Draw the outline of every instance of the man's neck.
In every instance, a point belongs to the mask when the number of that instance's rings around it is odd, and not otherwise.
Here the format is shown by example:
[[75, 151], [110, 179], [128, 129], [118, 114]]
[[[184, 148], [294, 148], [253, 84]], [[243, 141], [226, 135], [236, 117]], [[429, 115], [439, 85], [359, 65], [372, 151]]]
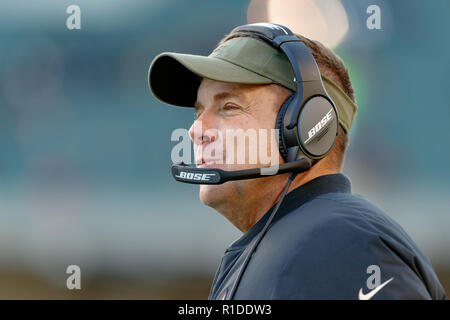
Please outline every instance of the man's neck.
[[[274, 176], [272, 182], [264, 184], [264, 186], [257, 191], [256, 197], [249, 198], [248, 201], [244, 199], [242, 204], [236, 213], [237, 220], [231, 221], [238, 229], [245, 233], [264, 216], [267, 211], [276, 204], [287, 182], [288, 174], [278, 176]], [[323, 161], [320, 161], [315, 164], [313, 168], [296, 176], [289, 188], [287, 194], [314, 179], [320, 176], [331, 174], [339, 173], [340, 169], [328, 167]]]

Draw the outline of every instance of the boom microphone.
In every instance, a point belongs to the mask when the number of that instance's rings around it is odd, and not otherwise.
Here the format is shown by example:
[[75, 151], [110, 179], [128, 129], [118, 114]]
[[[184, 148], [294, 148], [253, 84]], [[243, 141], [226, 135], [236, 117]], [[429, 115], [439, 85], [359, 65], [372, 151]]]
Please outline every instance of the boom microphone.
[[213, 168], [198, 168], [186, 165], [187, 164], [181, 163], [172, 165], [172, 176], [178, 181], [193, 184], [221, 184], [228, 181], [249, 179], [265, 177], [272, 175], [276, 175], [286, 173], [295, 173], [297, 174], [308, 170], [313, 164], [310, 159], [303, 157], [294, 161], [281, 164], [279, 166], [275, 166], [262, 168], [256, 168], [233, 171], [229, 171]]

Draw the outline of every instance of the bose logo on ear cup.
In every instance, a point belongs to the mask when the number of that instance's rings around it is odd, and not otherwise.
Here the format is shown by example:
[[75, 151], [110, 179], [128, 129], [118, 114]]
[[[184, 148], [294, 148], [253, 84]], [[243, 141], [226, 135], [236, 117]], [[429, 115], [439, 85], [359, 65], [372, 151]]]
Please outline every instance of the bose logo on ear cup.
[[308, 139], [304, 142], [305, 144], [309, 143], [314, 136], [323, 128], [325, 127], [330, 120], [332, 120], [332, 113], [333, 109], [330, 109], [326, 115], [312, 128], [308, 131]]

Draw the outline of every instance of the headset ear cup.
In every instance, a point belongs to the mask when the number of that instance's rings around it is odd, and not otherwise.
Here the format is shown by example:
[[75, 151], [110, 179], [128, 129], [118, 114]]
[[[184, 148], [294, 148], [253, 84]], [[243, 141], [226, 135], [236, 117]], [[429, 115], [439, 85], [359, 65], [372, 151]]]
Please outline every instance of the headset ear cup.
[[336, 140], [338, 129], [338, 117], [336, 109], [334, 105], [329, 99], [324, 96], [314, 96], [305, 102], [303, 106], [298, 120], [297, 135], [298, 139], [300, 142], [303, 153], [309, 157], [317, 160], [325, 157], [332, 148]]
[[276, 127], [279, 131], [279, 137], [278, 141], [279, 151], [284, 161], [288, 161], [287, 160], [288, 155], [284, 137], [284, 117], [288, 108], [290, 103], [295, 95], [295, 93], [293, 94], [287, 98], [280, 108], [276, 120]]

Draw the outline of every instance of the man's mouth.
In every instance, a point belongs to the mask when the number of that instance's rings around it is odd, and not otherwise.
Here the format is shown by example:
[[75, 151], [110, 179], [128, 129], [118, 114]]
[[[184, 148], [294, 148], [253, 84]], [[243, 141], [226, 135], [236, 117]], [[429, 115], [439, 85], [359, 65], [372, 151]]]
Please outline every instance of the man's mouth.
[[217, 162], [216, 160], [207, 160], [201, 159], [199, 163], [196, 164], [197, 168], [219, 168], [222, 164]]
[[195, 155], [195, 163], [197, 168], [217, 168], [222, 167], [223, 169], [223, 164], [226, 163], [222, 160], [224, 159], [224, 155], [221, 151], [220, 155], [215, 153], [214, 154], [214, 155], [209, 154], [206, 152], [205, 154], [205, 148], [203, 145], [203, 148], [200, 148], [196, 150]]

